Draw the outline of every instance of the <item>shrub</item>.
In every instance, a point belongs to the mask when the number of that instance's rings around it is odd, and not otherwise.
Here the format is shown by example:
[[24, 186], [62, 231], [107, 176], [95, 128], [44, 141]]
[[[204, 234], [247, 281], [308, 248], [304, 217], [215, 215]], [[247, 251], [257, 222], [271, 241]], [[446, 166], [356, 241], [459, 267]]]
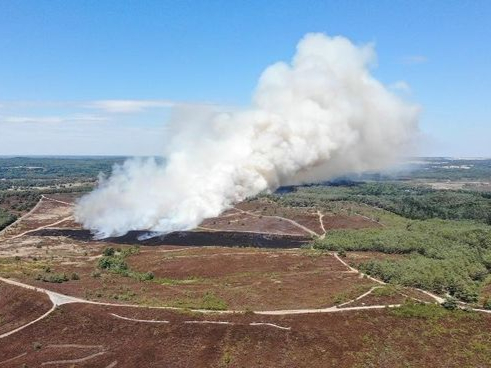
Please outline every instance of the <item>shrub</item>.
[[142, 281], [149, 281], [154, 279], [154, 274], [151, 272], [145, 272], [147, 273], [142, 273], [138, 275], [139, 280]]
[[202, 298], [201, 308], [203, 309], [214, 310], [223, 310], [227, 309], [227, 303], [223, 300], [215, 295], [214, 293], [210, 292], [206, 292]]
[[113, 256], [115, 253], [115, 249], [111, 247], [107, 248], [106, 247], [103, 251], [103, 255], [108, 257], [109, 256]]
[[98, 267], [102, 269], [105, 269], [116, 272], [121, 272], [125, 271], [129, 268], [128, 267], [126, 263], [122, 257], [117, 257], [105, 256], [100, 259], [98, 263]]
[[62, 283], [69, 280], [66, 274], [64, 273], [62, 274], [51, 273], [47, 274], [37, 274], [35, 278], [37, 280], [44, 281], [42, 282], [58, 283]]
[[91, 274], [91, 275], [93, 278], [97, 278], [101, 277], [101, 272], [97, 270], [94, 270]]
[[139, 246], [132, 246], [128, 248], [126, 248], [121, 250], [120, 255], [123, 258], [134, 254], [138, 254], [140, 251], [140, 250]]
[[452, 297], [447, 297], [443, 303], [442, 302], [442, 306], [446, 309], [451, 310], [455, 310], [459, 307], [458, 306], [456, 299]]

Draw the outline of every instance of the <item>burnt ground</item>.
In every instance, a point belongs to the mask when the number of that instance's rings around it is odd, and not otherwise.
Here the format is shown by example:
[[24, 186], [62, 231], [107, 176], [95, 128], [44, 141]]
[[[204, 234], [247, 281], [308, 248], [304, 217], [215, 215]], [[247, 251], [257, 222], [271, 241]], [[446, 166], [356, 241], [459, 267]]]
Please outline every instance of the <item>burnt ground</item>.
[[[0, 236], [0, 275], [37, 287], [97, 302], [180, 308], [179, 312], [160, 309], [95, 305], [75, 303], [60, 306], [46, 318], [0, 340], [0, 367], [40, 366], [67, 367], [369, 367], [432, 367], [491, 366], [491, 316], [472, 313], [413, 312], [410, 308], [399, 313], [391, 309], [338, 311], [334, 306], [353, 300], [378, 284], [349, 269], [331, 254], [298, 248], [315, 233], [323, 233], [319, 213], [313, 209], [283, 208], [273, 203], [262, 201], [247, 201], [217, 218], [206, 220], [197, 230], [142, 240], [137, 239], [142, 233], [134, 232], [120, 238], [95, 240], [70, 219], [73, 197], [49, 195], [36, 209]], [[0, 322], [0, 335], [37, 318], [52, 307], [46, 295], [0, 283], [0, 314], [5, 322]], [[412, 298], [432, 303], [432, 298], [413, 289], [375, 291], [347, 304], [343, 308], [375, 306], [406, 302]], [[130, 271], [127, 275], [101, 270], [97, 265], [105, 248], [127, 249], [136, 244], [140, 249], [124, 259]], [[325, 228], [381, 226], [375, 222], [361, 216], [333, 215], [326, 212], [322, 219]], [[300, 314], [275, 316], [257, 315], [253, 311], [330, 308], [330, 313]], [[348, 252], [346, 261], [353, 263], [386, 256], [375, 253]], [[236, 310], [242, 313], [208, 314], [189, 312], [191, 308]], [[58, 283], [42, 281], [54, 275], [67, 275], [67, 280]], [[154, 279], [142, 281], [138, 275], [151, 273]]]
[[[298, 248], [305, 244], [310, 240], [308, 237], [300, 235], [284, 235], [261, 233], [240, 232], [226, 231], [182, 231], [146, 238], [149, 232], [145, 231], [130, 231], [126, 235], [118, 237], [111, 237], [101, 240], [104, 242], [118, 244], [135, 244], [151, 246], [168, 245], [175, 245], [196, 247], [205, 246], [245, 247], [250, 246], [266, 248]], [[75, 229], [52, 229], [48, 228], [30, 232], [29, 236], [40, 236], [65, 237], [76, 240], [88, 242], [92, 241], [93, 237], [89, 230]]]

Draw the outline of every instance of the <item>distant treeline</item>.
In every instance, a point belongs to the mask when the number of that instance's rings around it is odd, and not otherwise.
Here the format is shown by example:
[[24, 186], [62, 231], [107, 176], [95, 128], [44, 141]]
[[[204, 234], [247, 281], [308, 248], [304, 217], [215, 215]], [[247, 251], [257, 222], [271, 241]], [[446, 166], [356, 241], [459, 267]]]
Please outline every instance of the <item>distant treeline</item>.
[[121, 163], [126, 159], [122, 157], [101, 157], [69, 158], [47, 158], [25, 157], [17, 157], [13, 158], [0, 158], [0, 179], [62, 179], [71, 178], [72, 180], [76, 178], [96, 178], [100, 172], [109, 174], [114, 164]]
[[353, 201], [384, 209], [410, 219], [426, 219], [435, 218], [461, 220], [474, 220], [491, 224], [491, 193], [466, 191], [437, 190], [421, 186], [412, 186], [401, 183], [376, 183], [361, 183], [346, 185], [301, 187], [294, 191], [282, 194], [275, 194], [270, 197], [286, 205], [295, 206], [322, 206], [329, 201]]

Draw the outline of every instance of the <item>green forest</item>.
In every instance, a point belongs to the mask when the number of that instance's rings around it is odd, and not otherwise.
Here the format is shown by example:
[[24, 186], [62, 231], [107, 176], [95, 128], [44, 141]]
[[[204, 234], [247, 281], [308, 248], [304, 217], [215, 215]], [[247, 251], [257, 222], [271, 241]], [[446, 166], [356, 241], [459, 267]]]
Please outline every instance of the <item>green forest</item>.
[[404, 183], [368, 182], [352, 182], [346, 185], [336, 185], [310, 186], [300, 187], [292, 192], [284, 194], [272, 194], [271, 198], [286, 205], [308, 207], [313, 206], [322, 207], [328, 205], [328, 202], [347, 201], [362, 203], [389, 211], [410, 219], [426, 219], [435, 218], [459, 220], [471, 220], [491, 224], [491, 192], [437, 190], [421, 185], [417, 186]]
[[482, 292], [491, 281], [491, 192], [437, 190], [404, 182], [345, 182], [329, 185], [296, 187], [286, 192], [266, 195], [269, 199], [291, 206], [314, 207], [347, 215], [364, 215], [381, 224], [377, 227], [358, 230], [330, 230], [324, 239], [316, 239], [312, 244], [314, 248], [335, 251], [374, 251], [398, 256], [385, 259], [374, 259], [354, 265], [366, 273], [390, 283], [421, 288], [445, 295], [450, 295], [460, 300], [491, 308], [490, 295]]

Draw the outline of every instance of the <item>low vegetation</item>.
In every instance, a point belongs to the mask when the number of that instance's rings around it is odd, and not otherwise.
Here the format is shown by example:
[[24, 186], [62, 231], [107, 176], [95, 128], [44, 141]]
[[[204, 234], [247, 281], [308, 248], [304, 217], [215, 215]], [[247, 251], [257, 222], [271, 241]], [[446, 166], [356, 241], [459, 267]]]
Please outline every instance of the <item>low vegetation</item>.
[[37, 274], [35, 278], [37, 280], [44, 281], [42, 282], [58, 283], [62, 283], [68, 281], [69, 281], [69, 277], [64, 273], [45, 273], [41, 274]]
[[17, 218], [18, 217], [0, 208], [0, 231], [11, 224], [16, 221]]
[[456, 318], [472, 318], [476, 316], [474, 313], [455, 308], [446, 307], [444, 308], [436, 304], [425, 304], [412, 301], [408, 301], [399, 307], [390, 309], [390, 313], [394, 316], [408, 318], [433, 319], [439, 319], [447, 317]]
[[374, 251], [388, 253], [406, 254], [406, 257], [382, 260], [374, 259], [357, 265], [363, 272], [391, 283], [417, 287], [443, 294], [447, 293], [461, 300], [468, 302], [478, 302], [479, 288], [484, 285], [491, 270], [491, 228], [485, 225], [469, 222], [461, 222], [438, 220], [429, 220], [425, 221], [408, 221], [405, 226], [388, 228], [366, 229], [356, 231], [350, 230], [338, 230], [332, 231], [323, 239], [315, 240], [314, 248], [345, 251]]
[[199, 298], [186, 298], [180, 299], [173, 301], [171, 306], [182, 308], [193, 309], [216, 310], [225, 310], [228, 308], [228, 304], [222, 299], [213, 292], [207, 291]]
[[128, 265], [125, 260], [125, 258], [131, 255], [139, 253], [139, 247], [134, 246], [129, 248], [115, 250], [114, 248], [108, 248], [104, 249], [103, 253], [103, 257], [99, 259], [98, 264], [98, 268], [104, 270], [114, 273], [119, 274], [126, 277], [130, 277], [136, 279], [140, 281], [148, 281], [154, 279], [154, 274], [151, 272], [140, 272], [134, 271], [129, 269]]
[[460, 300], [484, 307], [485, 300], [479, 296], [481, 289], [491, 281], [491, 193], [466, 191], [436, 190], [420, 185], [380, 182], [359, 183], [347, 181], [327, 186], [306, 186], [266, 197], [284, 205], [322, 208], [327, 211], [350, 216], [364, 216], [380, 226], [358, 230], [348, 229], [332, 230], [323, 238], [316, 239], [313, 244], [314, 248], [335, 251], [343, 257], [348, 251], [369, 251], [405, 255], [401, 257], [383, 259], [374, 259], [354, 265], [366, 273], [389, 283], [426, 289], [443, 295], [448, 294]]

